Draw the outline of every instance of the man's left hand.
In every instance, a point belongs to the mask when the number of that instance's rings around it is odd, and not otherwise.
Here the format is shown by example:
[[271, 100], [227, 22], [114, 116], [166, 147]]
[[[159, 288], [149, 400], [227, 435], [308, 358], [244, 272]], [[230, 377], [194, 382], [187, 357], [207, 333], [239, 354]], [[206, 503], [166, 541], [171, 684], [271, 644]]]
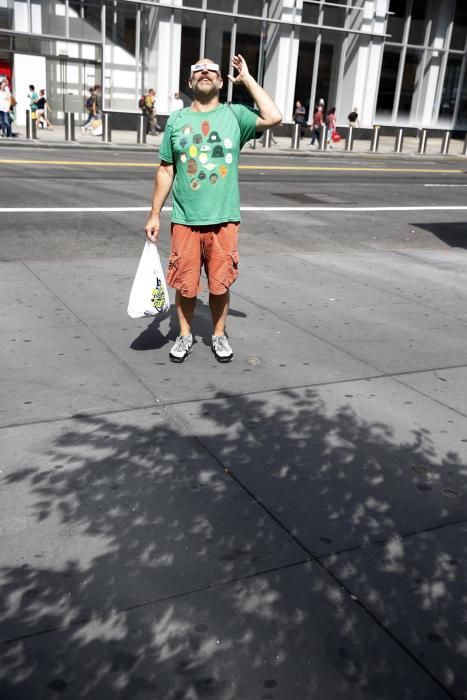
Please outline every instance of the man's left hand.
[[232, 68], [237, 71], [237, 75], [228, 75], [229, 80], [235, 85], [239, 85], [245, 83], [250, 76], [249, 70], [245, 60], [240, 54], [233, 56], [231, 63]]

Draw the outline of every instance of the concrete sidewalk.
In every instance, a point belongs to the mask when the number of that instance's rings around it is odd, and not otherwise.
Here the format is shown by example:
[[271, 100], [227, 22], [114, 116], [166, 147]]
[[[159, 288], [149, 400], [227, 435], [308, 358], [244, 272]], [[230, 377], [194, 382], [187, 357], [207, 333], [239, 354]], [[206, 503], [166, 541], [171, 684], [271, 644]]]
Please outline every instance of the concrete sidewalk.
[[320, 700], [433, 700], [466, 698], [465, 615], [467, 532], [467, 279], [465, 251], [445, 249], [404, 253], [269, 254], [261, 266], [249, 254], [243, 255], [241, 283], [234, 287], [228, 325], [236, 360], [227, 366], [217, 364], [209, 348], [210, 326], [205, 293], [196, 311], [196, 344], [187, 363], [172, 365], [166, 355], [177, 330], [174, 312], [159, 320], [130, 320], [124, 312], [138, 258], [3, 263], [0, 284], [2, 295], [2, 423], [1, 511], [0, 684], [2, 700], [104, 699], [145, 700], [249, 699]]
[[[16, 128], [17, 137], [10, 139], [0, 139], [0, 146], [5, 145], [63, 148], [94, 148], [131, 150], [143, 152], [148, 151], [158, 151], [162, 139], [161, 135], [154, 136], [148, 135], [146, 144], [137, 144], [137, 136], [136, 131], [112, 131], [110, 143], [103, 143], [102, 137], [94, 137], [88, 130], [83, 137], [80, 129], [76, 128], [76, 141], [65, 141], [65, 132], [64, 127], [58, 126], [52, 129], [39, 129], [35, 140], [26, 139], [26, 132], [25, 127]], [[260, 141], [252, 141], [244, 147], [242, 154], [298, 155], [309, 156], [320, 155], [331, 156], [336, 155], [369, 154], [371, 145], [370, 140], [355, 140], [352, 152], [345, 152], [345, 140], [333, 145], [331, 149], [323, 151], [316, 147], [310, 147], [310, 135], [303, 139], [298, 150], [291, 148], [291, 138], [278, 136], [269, 148], [264, 148]], [[378, 153], [386, 156], [391, 155], [395, 157], [406, 156], [416, 156], [424, 158], [418, 154], [419, 140], [410, 136], [404, 139], [403, 153], [399, 154], [394, 153], [395, 138], [382, 136], [380, 140]], [[426, 156], [442, 158], [441, 149], [441, 138], [430, 138], [427, 142]], [[464, 145], [463, 141], [452, 139], [449, 150], [449, 156], [458, 156], [465, 158], [462, 153]], [[375, 157], [379, 154], [370, 154]]]

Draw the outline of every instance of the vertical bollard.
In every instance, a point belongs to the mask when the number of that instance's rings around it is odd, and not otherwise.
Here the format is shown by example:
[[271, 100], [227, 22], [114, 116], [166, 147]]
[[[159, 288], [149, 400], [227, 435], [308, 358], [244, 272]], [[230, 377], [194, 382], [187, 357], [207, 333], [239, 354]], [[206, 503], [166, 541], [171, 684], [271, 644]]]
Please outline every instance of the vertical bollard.
[[353, 149], [353, 126], [349, 126], [348, 129], [346, 140], [345, 149], [347, 151], [352, 151]]
[[319, 141], [319, 146], [320, 150], [325, 150], [326, 148], [326, 134], [327, 130], [325, 125], [321, 125], [321, 131]]
[[403, 130], [403, 128], [400, 128], [396, 136], [394, 152], [397, 153], [402, 153], [404, 135]]
[[300, 148], [301, 129], [301, 125], [297, 123], [293, 125], [293, 129], [291, 147], [292, 149], [297, 150]]
[[419, 141], [418, 153], [422, 155], [426, 153], [427, 139], [427, 130], [425, 129], [420, 130]]
[[137, 144], [146, 144], [146, 117], [142, 114], [138, 116], [137, 127]]
[[451, 133], [450, 131], [446, 131], [443, 136], [441, 148], [441, 151], [440, 151], [442, 155], [447, 155], [449, 152], [450, 141], [451, 137]]
[[372, 153], [377, 153], [378, 151], [379, 145], [379, 141], [380, 133], [379, 135], [380, 126], [374, 126], [373, 134], [372, 136], [371, 147], [370, 149]]
[[262, 140], [263, 142], [263, 147], [266, 148], [270, 148], [271, 146], [271, 129], [267, 129], [263, 134]]
[[463, 148], [462, 155], [467, 155], [467, 132], [465, 135], [464, 144]]
[[37, 138], [37, 123], [35, 117], [33, 120], [33, 112], [30, 110], [26, 110], [26, 138], [29, 140]]
[[111, 132], [110, 115], [107, 113], [102, 113], [102, 143], [111, 143]]
[[65, 141], [75, 141], [75, 123], [74, 116], [75, 116], [73, 112], [65, 112], [64, 119], [65, 117]]

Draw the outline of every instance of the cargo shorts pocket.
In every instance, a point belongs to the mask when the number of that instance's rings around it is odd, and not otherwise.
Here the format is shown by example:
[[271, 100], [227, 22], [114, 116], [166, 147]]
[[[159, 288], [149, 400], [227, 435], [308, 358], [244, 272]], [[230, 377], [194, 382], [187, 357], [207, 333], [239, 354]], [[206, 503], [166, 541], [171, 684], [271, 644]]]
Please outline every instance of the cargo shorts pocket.
[[223, 280], [223, 285], [228, 289], [231, 285], [237, 278], [239, 273], [238, 268], [239, 260], [239, 256], [238, 251], [232, 251], [228, 260], [227, 268], [225, 276]]
[[178, 275], [179, 267], [179, 257], [175, 252], [170, 255], [168, 266], [167, 275], [167, 281], [170, 286], [176, 287]]

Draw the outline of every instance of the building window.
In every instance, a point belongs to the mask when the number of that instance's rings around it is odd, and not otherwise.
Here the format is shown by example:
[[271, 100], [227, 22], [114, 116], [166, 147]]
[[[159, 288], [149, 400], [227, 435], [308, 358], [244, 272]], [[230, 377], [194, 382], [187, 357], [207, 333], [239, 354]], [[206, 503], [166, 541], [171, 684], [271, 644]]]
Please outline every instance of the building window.
[[[260, 64], [261, 36], [262, 27], [261, 22], [242, 18], [237, 18], [237, 29], [235, 47], [235, 53], [243, 56], [248, 66], [250, 74], [261, 80], [261, 76], [257, 75]], [[253, 106], [253, 101], [249, 93], [243, 86], [233, 88], [233, 100], [238, 103], [245, 104], [249, 106]], [[228, 73], [233, 73], [229, 63], [230, 53], [230, 35], [228, 31], [224, 36], [222, 65], [228, 65]], [[224, 77], [224, 83], [228, 79]]]
[[113, 44], [121, 48], [125, 51], [134, 56], [136, 39], [136, 6], [123, 3], [116, 4], [115, 0], [111, 0], [107, 3], [106, 12], [106, 38]]
[[101, 41], [101, 2], [97, 0], [69, 0], [69, 29], [70, 37], [74, 38], [85, 39], [97, 42]]
[[408, 44], [423, 45], [424, 43], [426, 27], [426, 0], [413, 0], [413, 4], [411, 14], [409, 37]]
[[422, 52], [418, 51], [407, 51], [405, 59], [404, 70], [402, 80], [398, 112], [398, 118], [406, 121], [416, 118], [415, 110], [420, 88], [420, 68]]
[[456, 9], [454, 19], [450, 48], [463, 51], [465, 48], [467, 37], [467, 3], [463, 0], [457, 0]]
[[439, 114], [439, 118], [445, 120], [451, 120], [453, 116], [459, 87], [459, 83], [461, 71], [461, 57], [451, 55], [448, 60], [444, 79]]
[[319, 6], [315, 4], [304, 3], [302, 11], [302, 22], [310, 24], [317, 24], [319, 17]]
[[343, 35], [339, 33], [330, 31], [323, 31], [320, 52], [316, 91], [316, 101], [324, 98], [326, 109], [336, 107], [340, 58], [342, 47], [342, 41]]
[[461, 93], [458, 116], [457, 121], [457, 127], [460, 128], [467, 129], [467, 70], [464, 75], [464, 79], [462, 88]]
[[318, 30], [313, 28], [303, 27], [300, 30], [300, 37], [295, 88], [295, 101], [300, 100], [307, 110], [307, 114], [313, 106], [310, 102], [315, 54], [315, 48], [318, 35]]
[[190, 101], [192, 97], [190, 89], [188, 85], [188, 79], [190, 75], [190, 67], [200, 57], [201, 31], [202, 15], [199, 13], [193, 13], [183, 12], [182, 17], [181, 40], [180, 63], [179, 88], [186, 105]]
[[394, 105], [394, 101], [396, 88], [400, 57], [400, 50], [392, 48], [386, 47], [384, 52], [380, 78], [376, 111], [380, 118], [391, 118]]
[[387, 33], [391, 35], [391, 42], [402, 43], [403, 37], [406, 13], [406, 7], [407, 3], [406, 0], [391, 0], [389, 10], [391, 14], [388, 16]]

